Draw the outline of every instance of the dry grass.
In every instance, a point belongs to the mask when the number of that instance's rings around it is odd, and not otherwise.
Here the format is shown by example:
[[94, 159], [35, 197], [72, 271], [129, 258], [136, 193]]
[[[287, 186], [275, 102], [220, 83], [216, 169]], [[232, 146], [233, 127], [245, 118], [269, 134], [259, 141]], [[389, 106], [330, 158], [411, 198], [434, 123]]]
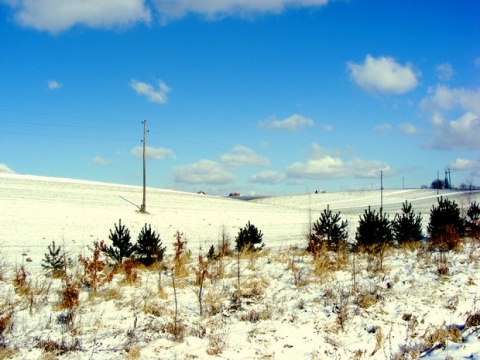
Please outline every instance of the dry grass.
[[462, 333], [457, 327], [453, 326], [448, 328], [444, 325], [443, 326], [434, 328], [427, 329], [427, 330], [423, 337], [424, 341], [425, 341], [423, 350], [427, 350], [436, 346], [445, 347], [447, 341], [451, 341], [457, 343], [459, 343], [463, 341]]

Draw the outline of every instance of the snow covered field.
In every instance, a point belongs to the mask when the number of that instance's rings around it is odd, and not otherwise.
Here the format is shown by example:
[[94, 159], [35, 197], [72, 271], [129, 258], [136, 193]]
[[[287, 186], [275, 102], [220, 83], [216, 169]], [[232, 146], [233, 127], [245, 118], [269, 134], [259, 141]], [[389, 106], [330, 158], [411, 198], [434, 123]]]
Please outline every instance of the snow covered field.
[[[399, 359], [422, 356], [431, 359], [461, 358], [480, 359], [479, 327], [464, 327], [467, 317], [479, 311], [479, 244], [467, 243], [461, 252], [448, 254], [449, 275], [439, 277], [434, 255], [418, 250], [396, 250], [388, 253], [383, 272], [368, 272], [365, 260], [359, 255], [354, 266], [350, 257], [340, 270], [318, 274], [310, 256], [301, 253], [309, 226], [327, 206], [349, 221], [349, 233], [353, 239], [359, 216], [369, 205], [378, 210], [381, 200], [380, 191], [364, 191], [271, 197], [249, 201], [147, 188], [146, 215], [137, 212], [142, 200], [142, 189], [138, 187], [29, 176], [0, 174], [0, 253], [4, 278], [0, 283], [0, 307], [4, 313], [13, 309], [12, 326], [5, 332], [1, 342], [6, 346], [4, 354], [16, 359], [55, 358], [45, 344], [70, 344], [59, 358], [78, 359], [204, 359], [216, 357], [228, 359], [354, 359]], [[208, 280], [205, 291], [206, 314], [200, 316], [193, 269], [190, 276], [179, 280], [178, 297], [179, 320], [185, 330], [181, 340], [175, 340], [167, 328], [173, 319], [174, 299], [170, 271], [161, 271], [163, 291], [158, 293], [158, 271], [140, 269], [140, 281], [132, 285], [123, 285], [120, 273], [95, 296], [82, 288], [79, 305], [69, 326], [60, 321], [68, 312], [58, 306], [61, 280], [48, 277], [40, 266], [48, 245], [54, 240], [76, 259], [79, 254], [89, 255], [86, 246], [97, 240], [108, 240], [109, 232], [119, 220], [130, 229], [133, 242], [145, 223], [151, 224], [167, 248], [168, 262], [173, 251], [174, 234], [178, 230], [184, 234], [191, 257], [190, 270], [196, 265], [196, 256], [218, 242], [223, 231], [234, 241], [236, 234], [249, 220], [264, 233], [265, 255], [241, 259], [241, 283], [246, 292], [239, 306], [231, 306], [237, 280], [237, 259], [224, 259], [224, 276]], [[422, 213], [426, 228], [430, 207], [438, 202], [436, 190], [384, 190], [383, 209], [393, 219], [405, 200], [411, 202], [416, 213]], [[16, 270], [22, 263], [26, 268], [32, 290], [27, 295], [19, 293], [11, 283]], [[463, 207], [480, 196], [446, 190], [439, 193]], [[454, 334], [452, 327], [458, 328], [465, 341], [440, 340], [440, 333]], [[219, 264], [212, 264], [212, 273]]]

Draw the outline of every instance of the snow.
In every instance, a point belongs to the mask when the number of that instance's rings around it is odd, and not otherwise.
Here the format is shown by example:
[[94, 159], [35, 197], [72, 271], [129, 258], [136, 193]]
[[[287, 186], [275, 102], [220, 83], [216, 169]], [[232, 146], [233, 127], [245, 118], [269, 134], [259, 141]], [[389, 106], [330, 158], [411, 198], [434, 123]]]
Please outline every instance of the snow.
[[[480, 195], [448, 190], [441, 191], [408, 189], [384, 190], [382, 199], [379, 191], [362, 191], [269, 197], [246, 201], [236, 199], [148, 188], [146, 206], [148, 214], [138, 213], [143, 191], [140, 187], [0, 173], [0, 271], [3, 278], [0, 282], [0, 309], [5, 313], [13, 309], [11, 325], [0, 338], [0, 357], [18, 359], [47, 357], [48, 344], [64, 344], [64, 351], [56, 358], [75, 359], [207, 359], [215, 357], [226, 359], [407, 359], [420, 357], [430, 359], [480, 359], [479, 326], [465, 328], [466, 317], [479, 311], [479, 244], [468, 240], [461, 251], [447, 254], [449, 275], [438, 276], [436, 255], [423, 250], [396, 249], [389, 252], [380, 271], [368, 271], [366, 257], [350, 255], [339, 270], [316, 271], [311, 256], [302, 252], [310, 221], [315, 221], [327, 206], [349, 221], [349, 233], [353, 239], [359, 216], [369, 205], [378, 210], [381, 204], [392, 220], [406, 199], [411, 203], [416, 213], [422, 213], [425, 227], [430, 209], [440, 195], [455, 200], [462, 208]], [[134, 240], [145, 223], [151, 224], [167, 248], [167, 269], [138, 269], [140, 280], [131, 285], [123, 283], [124, 274], [119, 273], [95, 295], [85, 288], [80, 290], [80, 304], [69, 322], [67, 310], [58, 306], [62, 280], [53, 278], [39, 266], [53, 240], [64, 247], [75, 265], [68, 271], [74, 276], [79, 272], [78, 255], [90, 256], [86, 246], [97, 240], [108, 240], [109, 232], [119, 220], [128, 227]], [[207, 280], [203, 299], [204, 314], [200, 316], [194, 270], [199, 252], [205, 254], [211, 245], [217, 245], [222, 233], [228, 234], [233, 245], [236, 234], [249, 221], [263, 231], [266, 248], [262, 254], [244, 256], [238, 264], [236, 256], [210, 264], [210, 273], [219, 275]], [[174, 235], [177, 230], [184, 234], [190, 254], [189, 277], [177, 278], [178, 321], [184, 331], [180, 339], [175, 339], [168, 329], [173, 325], [175, 305], [171, 270]], [[28, 273], [29, 291], [21, 292], [13, 284], [15, 272], [22, 264]], [[455, 342], [451, 339], [438, 343], [434, 335], [455, 327], [459, 329], [464, 341]], [[235, 302], [238, 265], [242, 293], [239, 304]]]

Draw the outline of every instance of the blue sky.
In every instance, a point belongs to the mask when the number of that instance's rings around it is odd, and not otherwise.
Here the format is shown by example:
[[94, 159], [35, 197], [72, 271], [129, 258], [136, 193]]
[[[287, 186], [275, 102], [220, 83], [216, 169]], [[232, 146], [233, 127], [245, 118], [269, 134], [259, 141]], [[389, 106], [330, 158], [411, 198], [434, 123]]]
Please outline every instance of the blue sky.
[[239, 0], [149, 0], [0, 0], [0, 172], [9, 172], [142, 185], [142, 121], [147, 119], [147, 186], [219, 194], [292, 194], [315, 190], [338, 191], [380, 188], [380, 172], [386, 188], [418, 187], [431, 184], [439, 172], [442, 179], [446, 168], [450, 169], [453, 185], [480, 181], [480, 1], [274, 0], [263, 1]]

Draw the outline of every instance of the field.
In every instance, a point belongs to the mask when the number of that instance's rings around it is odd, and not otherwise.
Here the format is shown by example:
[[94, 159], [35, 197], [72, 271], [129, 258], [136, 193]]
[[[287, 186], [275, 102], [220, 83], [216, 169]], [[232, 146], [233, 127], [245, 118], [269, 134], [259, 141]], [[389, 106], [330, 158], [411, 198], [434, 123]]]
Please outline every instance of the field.
[[[467, 239], [461, 250], [447, 254], [448, 274], [439, 275], [439, 257], [423, 248], [393, 249], [388, 252], [382, 269], [373, 270], [365, 256], [348, 254], [340, 261], [333, 254], [323, 263], [314, 262], [311, 255], [304, 252], [309, 226], [327, 206], [349, 221], [349, 232], [352, 242], [359, 217], [368, 206], [378, 209], [383, 200], [383, 209], [393, 219], [405, 200], [411, 202], [416, 213], [422, 213], [425, 228], [430, 210], [440, 195], [453, 200], [463, 208], [480, 197], [478, 193], [409, 189], [380, 191], [363, 191], [270, 197], [246, 201], [236, 199], [147, 188], [146, 215], [138, 212], [142, 199], [142, 188], [63, 179], [0, 174], [0, 304], [1, 358], [130, 359], [206, 359], [215, 357], [229, 359], [403, 359], [423, 357], [431, 359], [480, 359], [479, 324], [471, 321], [479, 316], [479, 243]], [[54, 241], [64, 249], [72, 260], [69, 273], [73, 278], [82, 276], [78, 256], [88, 257], [94, 241], [105, 240], [120, 218], [135, 240], [143, 225], [150, 223], [168, 249], [164, 267], [135, 269], [139, 278], [127, 282], [125, 272], [119, 271], [95, 293], [87, 287], [80, 287], [79, 305], [71, 309], [60, 306], [64, 283], [40, 267], [48, 246]], [[199, 266], [198, 256], [223, 239], [229, 239], [233, 248], [235, 235], [249, 221], [264, 233], [265, 250], [258, 254], [226, 257], [208, 264], [209, 275], [200, 298], [196, 271]], [[190, 256], [185, 261], [185, 275], [172, 276], [173, 237], [178, 230], [183, 234]]]

